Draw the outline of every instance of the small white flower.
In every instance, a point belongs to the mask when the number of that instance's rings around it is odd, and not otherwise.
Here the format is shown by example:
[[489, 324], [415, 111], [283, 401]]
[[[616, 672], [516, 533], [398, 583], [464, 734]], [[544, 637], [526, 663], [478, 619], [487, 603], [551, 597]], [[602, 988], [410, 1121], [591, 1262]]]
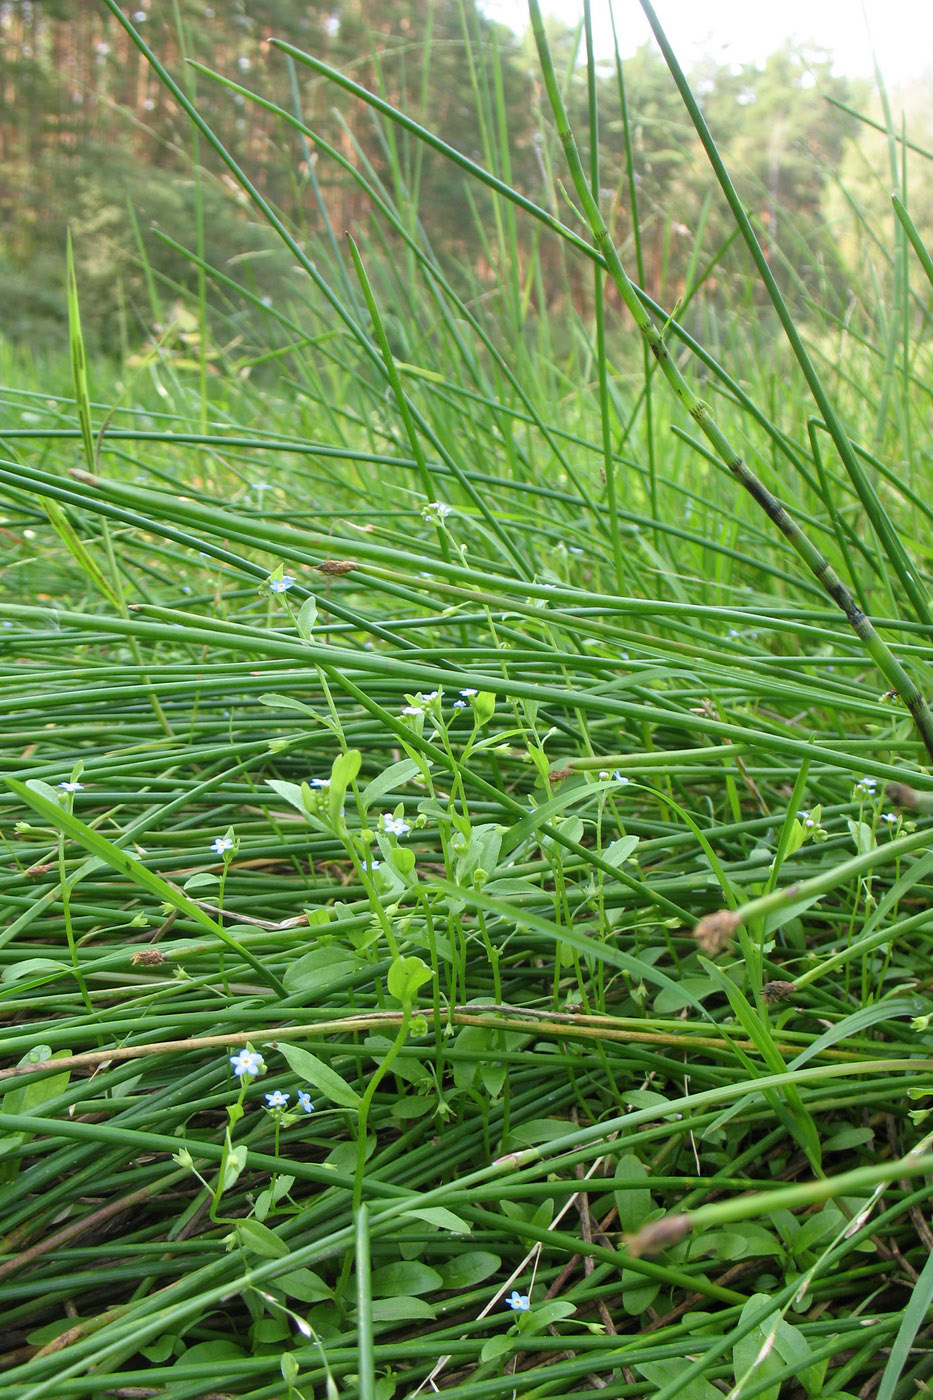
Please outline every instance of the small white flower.
[[898, 816], [894, 813], [889, 812], [881, 814], [881, 820], [888, 824], [895, 824], [898, 820]]
[[288, 1102], [289, 1094], [280, 1090], [276, 1090], [272, 1092], [265, 1094], [266, 1103], [270, 1109], [282, 1109], [286, 1107]]
[[258, 1075], [264, 1067], [264, 1062], [260, 1053], [244, 1049], [229, 1058], [235, 1075], [239, 1077]]
[[294, 577], [285, 573], [281, 578], [269, 578], [269, 585], [270, 591], [276, 594], [284, 594], [293, 586], [296, 581]]
[[224, 852], [233, 848], [234, 843], [232, 838], [228, 836], [217, 836], [212, 843], [212, 850], [218, 854], [223, 854]]
[[582, 548], [573, 546], [568, 546], [568, 551], [569, 553], [581, 556], [584, 554], [584, 550]]
[[466, 688], [460, 689], [459, 694], [463, 697], [468, 698], [476, 696], [478, 692], [475, 688], [468, 687]]
[[876, 778], [865, 775], [855, 783], [855, 792], [865, 795], [869, 795], [873, 794], [877, 786], [877, 782]]
[[453, 708], [462, 709], [469, 708], [468, 701], [460, 699], [453, 702]]
[[68, 793], [74, 793], [83, 790], [83, 784], [77, 781], [64, 781], [58, 784], [59, 789]]
[[424, 714], [423, 707], [415, 704], [409, 704], [401, 708], [401, 714], [411, 716], [415, 716]]
[[381, 862], [376, 859], [362, 861], [361, 866], [362, 870], [367, 873], [372, 873], [381, 866]]
[[423, 702], [428, 703], [437, 699], [439, 694], [438, 689], [430, 692], [423, 694]]
[[401, 817], [397, 818], [389, 814], [383, 814], [383, 824], [384, 830], [391, 834], [398, 836], [402, 836], [410, 831], [410, 825], [404, 821]]
[[507, 1306], [514, 1311], [528, 1311], [531, 1307], [530, 1299], [528, 1295], [520, 1295], [517, 1290], [513, 1290], [512, 1294], [506, 1299]]
[[802, 809], [797, 812], [798, 819], [802, 821], [805, 827], [812, 828], [815, 826], [815, 822], [808, 809]]
[[632, 780], [626, 776], [622, 775], [619, 769], [613, 770], [612, 777], [614, 781], [621, 785], [628, 785]]
[[299, 1105], [305, 1113], [309, 1114], [313, 1112], [314, 1106], [310, 1098], [310, 1094], [306, 1091], [299, 1091], [297, 1096]]
[[452, 513], [453, 507], [447, 504], [440, 502], [430, 502], [421, 508], [421, 513], [424, 519], [429, 522], [441, 523]]
[[324, 789], [330, 786], [330, 778], [312, 778], [309, 783], [309, 787], [317, 789]]

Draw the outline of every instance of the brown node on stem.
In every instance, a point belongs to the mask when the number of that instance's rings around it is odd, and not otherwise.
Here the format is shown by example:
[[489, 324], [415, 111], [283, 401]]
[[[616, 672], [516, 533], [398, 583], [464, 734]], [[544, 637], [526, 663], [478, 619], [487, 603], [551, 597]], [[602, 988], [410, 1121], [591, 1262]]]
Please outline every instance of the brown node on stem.
[[575, 770], [571, 767], [565, 767], [558, 769], [552, 770], [548, 775], [550, 782], [556, 782], [563, 781], [574, 775]]
[[719, 910], [703, 917], [694, 927], [693, 934], [701, 950], [709, 956], [713, 957], [728, 947], [735, 931], [741, 922], [740, 916], [733, 911]]
[[685, 1214], [673, 1214], [647, 1224], [634, 1235], [628, 1238], [626, 1243], [629, 1254], [637, 1258], [658, 1253], [683, 1239], [692, 1230], [692, 1224], [689, 1216]]
[[765, 1001], [769, 1003], [785, 1000], [793, 995], [796, 990], [794, 983], [778, 979], [767, 982], [761, 989], [761, 994]]
[[360, 566], [356, 561], [348, 560], [325, 560], [314, 566], [318, 571], [330, 576], [341, 576], [359, 568]]

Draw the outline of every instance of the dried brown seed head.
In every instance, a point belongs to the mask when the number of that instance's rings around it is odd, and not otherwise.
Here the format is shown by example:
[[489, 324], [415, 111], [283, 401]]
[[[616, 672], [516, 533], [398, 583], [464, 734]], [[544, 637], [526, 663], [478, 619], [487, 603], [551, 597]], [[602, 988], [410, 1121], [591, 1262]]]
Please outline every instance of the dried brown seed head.
[[742, 921], [735, 911], [719, 910], [702, 918], [694, 927], [693, 934], [701, 950], [709, 956], [713, 957], [728, 947], [735, 931]]
[[147, 947], [137, 950], [133, 955], [131, 961], [133, 965], [139, 964], [145, 966], [158, 966], [165, 962], [165, 956], [158, 948], [152, 947]]
[[361, 567], [357, 562], [350, 560], [325, 560], [315, 566], [318, 571], [330, 576], [341, 576]]
[[785, 1000], [793, 995], [796, 989], [793, 983], [782, 980], [773, 980], [766, 983], [761, 990], [761, 995], [767, 1003]]
[[918, 806], [918, 794], [915, 789], [905, 783], [897, 782], [891, 782], [886, 785], [885, 792], [888, 799], [895, 805], [905, 808], [912, 808]]
[[556, 782], [563, 781], [574, 775], [575, 770], [569, 766], [564, 768], [556, 769], [551, 771], [548, 776], [551, 782]]
[[648, 1224], [627, 1240], [627, 1248], [630, 1255], [637, 1258], [658, 1253], [683, 1239], [690, 1231], [692, 1227], [690, 1217], [685, 1214], [672, 1214]]

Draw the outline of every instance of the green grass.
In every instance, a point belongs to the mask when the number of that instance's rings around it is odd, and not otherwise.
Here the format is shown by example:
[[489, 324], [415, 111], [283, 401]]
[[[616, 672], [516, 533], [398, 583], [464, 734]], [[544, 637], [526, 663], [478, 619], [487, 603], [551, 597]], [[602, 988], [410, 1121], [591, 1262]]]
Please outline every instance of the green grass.
[[[71, 373], [4, 354], [2, 676], [5, 756], [0, 993], [3, 1026], [0, 1265], [3, 1393], [17, 1400], [124, 1394], [267, 1397], [513, 1396], [789, 1397], [910, 1396], [928, 1377], [930, 1143], [923, 1101], [932, 1090], [929, 529], [927, 252], [902, 197], [888, 227], [861, 230], [891, 255], [874, 287], [863, 277], [855, 325], [766, 289], [788, 345], [733, 310], [714, 357], [638, 292], [602, 226], [546, 50], [538, 37], [556, 122], [543, 130], [547, 159], [588, 216], [596, 242], [515, 200], [491, 124], [485, 159], [498, 201], [486, 245], [499, 280], [493, 297], [467, 268], [442, 268], [419, 241], [416, 203], [397, 158], [392, 191], [361, 160], [353, 168], [375, 211], [349, 242], [307, 250], [253, 191], [307, 276], [292, 305], [268, 307], [268, 347], [211, 346], [203, 313], [126, 368], [84, 364], [78, 267], [70, 287]], [[553, 322], [528, 297], [543, 267], [514, 237], [515, 220], [536, 220], [568, 259], [588, 258], [597, 279], [592, 312]], [[645, 355], [605, 291], [608, 270], [649, 348]], [[262, 304], [209, 259], [206, 282]], [[236, 1077], [231, 1058], [261, 1054], [264, 1073]], [[754, 272], [754, 228], [735, 210]]]

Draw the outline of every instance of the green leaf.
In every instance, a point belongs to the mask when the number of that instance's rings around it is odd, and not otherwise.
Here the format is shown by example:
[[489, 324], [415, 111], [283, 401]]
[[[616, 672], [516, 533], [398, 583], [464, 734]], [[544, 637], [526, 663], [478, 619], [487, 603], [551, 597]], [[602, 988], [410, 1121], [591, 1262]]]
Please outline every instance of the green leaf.
[[796, 1378], [802, 1383], [809, 1396], [821, 1396], [823, 1379], [828, 1365], [828, 1357], [811, 1364], [812, 1351], [802, 1332], [783, 1318], [778, 1327], [774, 1345], [774, 1350], [785, 1365], [793, 1365]]
[[361, 1101], [360, 1096], [347, 1084], [345, 1080], [320, 1059], [305, 1049], [288, 1043], [279, 1043], [277, 1047], [294, 1072], [334, 1102], [343, 1107], [357, 1108]]
[[603, 859], [612, 866], [618, 868], [632, 855], [639, 843], [639, 836], [627, 835], [613, 841], [603, 852]]
[[329, 787], [327, 793], [328, 810], [332, 826], [338, 828], [341, 821], [341, 811], [344, 806], [348, 787], [358, 774], [362, 759], [360, 751], [351, 748], [347, 753], [338, 755], [332, 765]]
[[[19, 1082], [14, 1078], [3, 1092], [3, 1112], [10, 1114], [30, 1114], [42, 1104], [56, 1098], [66, 1090], [70, 1079], [70, 1071], [66, 1070], [61, 1073], [46, 1076], [26, 1075]], [[54, 1064], [54, 1059], [71, 1054], [66, 1050], [58, 1050], [53, 1057], [48, 1046], [35, 1047], [22, 1057], [18, 1064]]]
[[322, 723], [322, 716], [311, 707], [304, 703], [299, 701], [294, 698], [283, 694], [273, 692], [264, 694], [258, 697], [258, 703], [268, 707], [286, 709], [298, 712], [318, 723]]
[[266, 778], [266, 784], [271, 788], [282, 798], [293, 807], [300, 812], [303, 817], [307, 818], [308, 810], [305, 803], [301, 785], [282, 780]]
[[207, 873], [200, 873], [192, 876], [186, 881], [183, 887], [186, 892], [190, 890], [201, 889], [219, 885], [219, 880], [216, 875]]
[[519, 1344], [518, 1339], [506, 1333], [502, 1333], [489, 1338], [482, 1346], [480, 1356], [481, 1363], [485, 1363], [510, 1354], [515, 1351]]
[[877, 843], [871, 827], [865, 822], [848, 819], [846, 823], [858, 854], [863, 855], [874, 849]]
[[447, 1231], [458, 1234], [471, 1234], [471, 1225], [461, 1217], [444, 1207], [420, 1207], [407, 1210], [404, 1215], [419, 1219]]
[[0, 977], [1, 982], [12, 982], [35, 976], [41, 976], [46, 981], [53, 977], [65, 977], [73, 975], [73, 970], [65, 964], [48, 958], [38, 957], [23, 960], [4, 969]]
[[660, 1390], [668, 1385], [677, 1386], [676, 1394], [679, 1400], [722, 1400], [723, 1393], [714, 1386], [704, 1377], [690, 1377], [685, 1374], [684, 1361], [671, 1359], [654, 1362], [635, 1364], [633, 1368]]
[[481, 1060], [474, 1057], [490, 1054], [498, 1043], [496, 1032], [491, 1028], [467, 1025], [459, 1030], [453, 1043], [457, 1052], [470, 1052], [457, 1054], [451, 1057], [451, 1062], [454, 1084], [459, 1090], [472, 1088], [479, 1071]]
[[468, 1250], [462, 1253], [453, 1253], [441, 1268], [444, 1289], [464, 1290], [474, 1287], [496, 1273], [501, 1267], [500, 1256], [484, 1250]]
[[[747, 1323], [754, 1316], [761, 1315], [761, 1322], [737, 1341], [733, 1348], [733, 1370], [736, 1386], [752, 1375], [758, 1380], [784, 1368], [779, 1356], [775, 1354], [774, 1346], [780, 1315], [766, 1294], [753, 1294], [743, 1308], [740, 1323]], [[759, 1393], [759, 1400], [778, 1400], [780, 1386], [779, 1382]]]
[[387, 974], [387, 986], [390, 993], [404, 1006], [412, 1006], [420, 987], [431, 980], [434, 974], [429, 966], [420, 958], [413, 956], [398, 956], [393, 961]]
[[640, 1159], [632, 1154], [625, 1154], [617, 1160], [614, 1174], [621, 1177], [644, 1178], [645, 1188], [628, 1188], [616, 1190], [613, 1194], [617, 1209], [620, 1229], [626, 1234], [635, 1234], [656, 1209], [648, 1184], [648, 1174], [647, 1169]]
[[498, 1099], [508, 1077], [508, 1069], [502, 1061], [484, 1061], [479, 1063], [479, 1073], [485, 1090], [492, 1101]]
[[302, 604], [297, 614], [296, 625], [300, 636], [305, 640], [310, 640], [311, 632], [316, 620], [317, 612], [317, 606], [316, 599], [310, 595]]
[[567, 1300], [553, 1299], [537, 1304], [533, 1303], [531, 1311], [517, 1314], [522, 1333], [533, 1333], [542, 1331], [560, 1321], [572, 1316], [576, 1311], [576, 1305]]
[[371, 1289], [373, 1297], [388, 1297], [406, 1295], [416, 1296], [440, 1290], [445, 1285], [442, 1276], [434, 1269], [416, 1260], [399, 1260], [375, 1269], [371, 1276]]
[[328, 1300], [333, 1297], [333, 1291], [318, 1274], [306, 1268], [300, 1268], [277, 1276], [274, 1281], [274, 1286], [281, 1289], [289, 1296], [306, 1303], [311, 1303]]
[[[19, 1080], [14, 1078], [3, 1092], [0, 1100], [4, 1114], [31, 1114], [43, 1104], [50, 1101], [66, 1091], [70, 1078], [70, 1070], [61, 1073], [44, 1076], [28, 1075]], [[53, 1063], [56, 1058], [69, 1055], [71, 1051], [60, 1049], [53, 1055], [48, 1045], [33, 1046], [20, 1060], [18, 1064], [40, 1064]], [[19, 1151], [29, 1140], [29, 1134], [21, 1131], [0, 1138], [0, 1158]], [[4, 1164], [2, 1181], [12, 1180], [19, 1170], [22, 1161], [15, 1158]]]
[[289, 992], [303, 990], [318, 993], [346, 977], [351, 976], [366, 964], [350, 950], [329, 943], [312, 949], [289, 965], [283, 975], [283, 982]]
[[685, 976], [672, 988], [661, 989], [652, 1000], [652, 1006], [656, 1015], [666, 1017], [679, 1013], [693, 1001], [700, 1001], [714, 994], [717, 989], [709, 977], [693, 976]]
[[421, 775], [422, 769], [418, 763], [410, 759], [405, 759], [392, 764], [368, 783], [361, 793], [361, 804], [365, 811], [390, 792], [408, 782], [411, 778]]
[[660, 1284], [644, 1280], [642, 1276], [634, 1274], [631, 1270], [623, 1269], [621, 1273], [621, 1292], [623, 1308], [630, 1316], [639, 1316], [651, 1306], [660, 1291]]
[[547, 1143], [567, 1135], [572, 1129], [572, 1125], [569, 1121], [554, 1119], [531, 1119], [512, 1128], [508, 1141], [509, 1150]]
[[222, 1182], [220, 1188], [221, 1192], [226, 1192], [236, 1181], [246, 1166], [247, 1154], [247, 1147], [242, 1144], [230, 1150], [224, 1162]]
[[175, 1364], [180, 1366], [246, 1359], [247, 1353], [242, 1348], [230, 1339], [219, 1338], [214, 1340], [199, 1342], [190, 1347], [176, 1360]]
[[474, 697], [472, 705], [475, 725], [481, 729], [493, 716], [495, 711], [496, 697], [494, 693], [481, 691]]
[[235, 1229], [241, 1245], [266, 1258], [285, 1257], [290, 1251], [290, 1247], [272, 1230], [253, 1219], [245, 1219], [236, 1222]]
[[852, 1126], [833, 1133], [824, 1143], [824, 1152], [849, 1150], [857, 1146], [863, 1145], [872, 1141], [875, 1135], [873, 1130], [869, 1127], [860, 1127]]
[[386, 853], [389, 864], [402, 876], [406, 877], [410, 876], [415, 866], [415, 852], [409, 848], [396, 845], [389, 848]]
[[154, 1364], [159, 1364], [165, 1361], [172, 1355], [179, 1340], [176, 1334], [164, 1334], [146, 1346], [139, 1346], [139, 1353]]
[[385, 1298], [374, 1300], [371, 1307], [371, 1315], [374, 1322], [390, 1322], [412, 1320], [435, 1320], [436, 1309], [418, 1297], [401, 1297]]

